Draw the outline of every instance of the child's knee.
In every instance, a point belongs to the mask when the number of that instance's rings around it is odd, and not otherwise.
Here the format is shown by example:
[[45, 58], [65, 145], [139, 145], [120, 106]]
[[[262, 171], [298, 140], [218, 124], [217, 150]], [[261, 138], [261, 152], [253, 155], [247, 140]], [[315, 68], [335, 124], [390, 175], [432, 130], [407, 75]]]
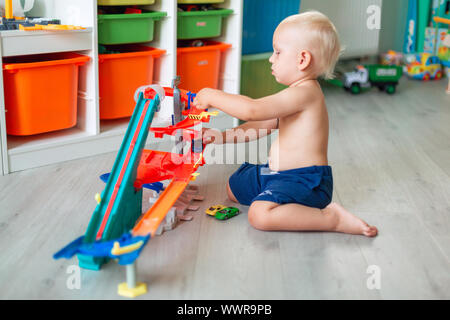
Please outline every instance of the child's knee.
[[256, 229], [265, 231], [267, 230], [271, 230], [271, 225], [270, 221], [269, 208], [265, 205], [262, 204], [258, 201], [254, 201], [249, 208], [248, 213], [248, 220], [251, 226], [255, 228]]

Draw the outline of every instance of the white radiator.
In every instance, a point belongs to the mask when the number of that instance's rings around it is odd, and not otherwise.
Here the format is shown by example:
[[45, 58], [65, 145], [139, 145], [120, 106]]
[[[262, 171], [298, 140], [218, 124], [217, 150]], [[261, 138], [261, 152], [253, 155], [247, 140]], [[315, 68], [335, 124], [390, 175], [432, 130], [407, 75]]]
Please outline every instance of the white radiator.
[[373, 15], [366, 12], [368, 7], [374, 5], [379, 7], [380, 18], [381, 20], [381, 12], [382, 0], [301, 0], [300, 12], [302, 12], [313, 9], [321, 12], [329, 17], [336, 27], [340, 36], [341, 44], [345, 46], [345, 50], [340, 58], [350, 58], [376, 54], [378, 53], [379, 37], [380, 29], [374, 29], [370, 30], [367, 25], [367, 20]]

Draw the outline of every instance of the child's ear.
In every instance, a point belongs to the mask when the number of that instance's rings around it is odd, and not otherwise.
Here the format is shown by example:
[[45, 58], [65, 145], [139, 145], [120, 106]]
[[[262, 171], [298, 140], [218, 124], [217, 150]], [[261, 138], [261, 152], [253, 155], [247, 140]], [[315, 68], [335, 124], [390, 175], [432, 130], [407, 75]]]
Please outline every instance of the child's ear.
[[303, 71], [311, 64], [312, 56], [310, 52], [306, 50], [302, 50], [298, 53], [297, 62], [297, 66], [300, 71]]

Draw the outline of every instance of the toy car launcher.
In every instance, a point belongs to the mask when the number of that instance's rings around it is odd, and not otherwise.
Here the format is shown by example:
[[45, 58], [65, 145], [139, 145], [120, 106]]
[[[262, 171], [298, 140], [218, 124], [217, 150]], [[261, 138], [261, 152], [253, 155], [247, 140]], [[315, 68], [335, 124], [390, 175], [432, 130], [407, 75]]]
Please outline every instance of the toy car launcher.
[[[152, 85], [139, 88], [135, 95], [136, 105], [110, 174], [100, 176], [107, 183], [102, 193], [96, 195], [97, 204], [84, 236], [78, 238], [53, 255], [54, 259], [65, 258], [69, 259], [77, 255], [80, 267], [93, 270], [99, 270], [101, 265], [114, 258], [121, 265], [126, 266], [127, 281], [119, 285], [117, 294], [128, 297], [135, 297], [147, 292], [146, 283], [136, 283], [136, 261], [145, 246], [154, 235], [167, 213], [190, 182], [196, 178], [198, 167], [204, 164], [203, 155], [204, 145], [201, 140], [201, 132], [191, 128], [203, 122], [208, 122], [211, 116], [215, 116], [218, 112], [209, 112], [190, 107], [195, 94], [177, 88], [177, 82], [173, 81], [173, 87], [164, 87]], [[143, 150], [150, 130], [158, 139], [166, 135], [175, 135], [182, 130], [181, 141], [191, 140], [192, 146], [184, 155], [161, 151]], [[167, 96], [174, 96], [174, 119], [180, 120], [168, 127], [150, 128], [155, 112], [159, 111], [161, 102]], [[157, 200], [147, 212], [142, 213], [142, 188], [148, 188], [162, 192]], [[166, 189], [162, 187], [161, 180], [171, 179]]]

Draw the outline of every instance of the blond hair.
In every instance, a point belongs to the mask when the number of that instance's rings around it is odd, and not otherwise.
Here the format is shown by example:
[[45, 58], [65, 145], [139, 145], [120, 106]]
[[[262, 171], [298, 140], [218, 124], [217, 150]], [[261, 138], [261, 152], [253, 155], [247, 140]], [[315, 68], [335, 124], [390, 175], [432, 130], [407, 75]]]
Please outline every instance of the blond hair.
[[308, 34], [308, 38], [311, 40], [313, 59], [316, 64], [316, 76], [322, 76], [326, 79], [332, 79], [335, 66], [342, 51], [337, 31], [335, 27], [328, 17], [317, 11], [308, 11], [303, 13], [290, 16], [283, 20], [280, 24], [291, 24], [296, 27], [301, 28], [304, 33]]

